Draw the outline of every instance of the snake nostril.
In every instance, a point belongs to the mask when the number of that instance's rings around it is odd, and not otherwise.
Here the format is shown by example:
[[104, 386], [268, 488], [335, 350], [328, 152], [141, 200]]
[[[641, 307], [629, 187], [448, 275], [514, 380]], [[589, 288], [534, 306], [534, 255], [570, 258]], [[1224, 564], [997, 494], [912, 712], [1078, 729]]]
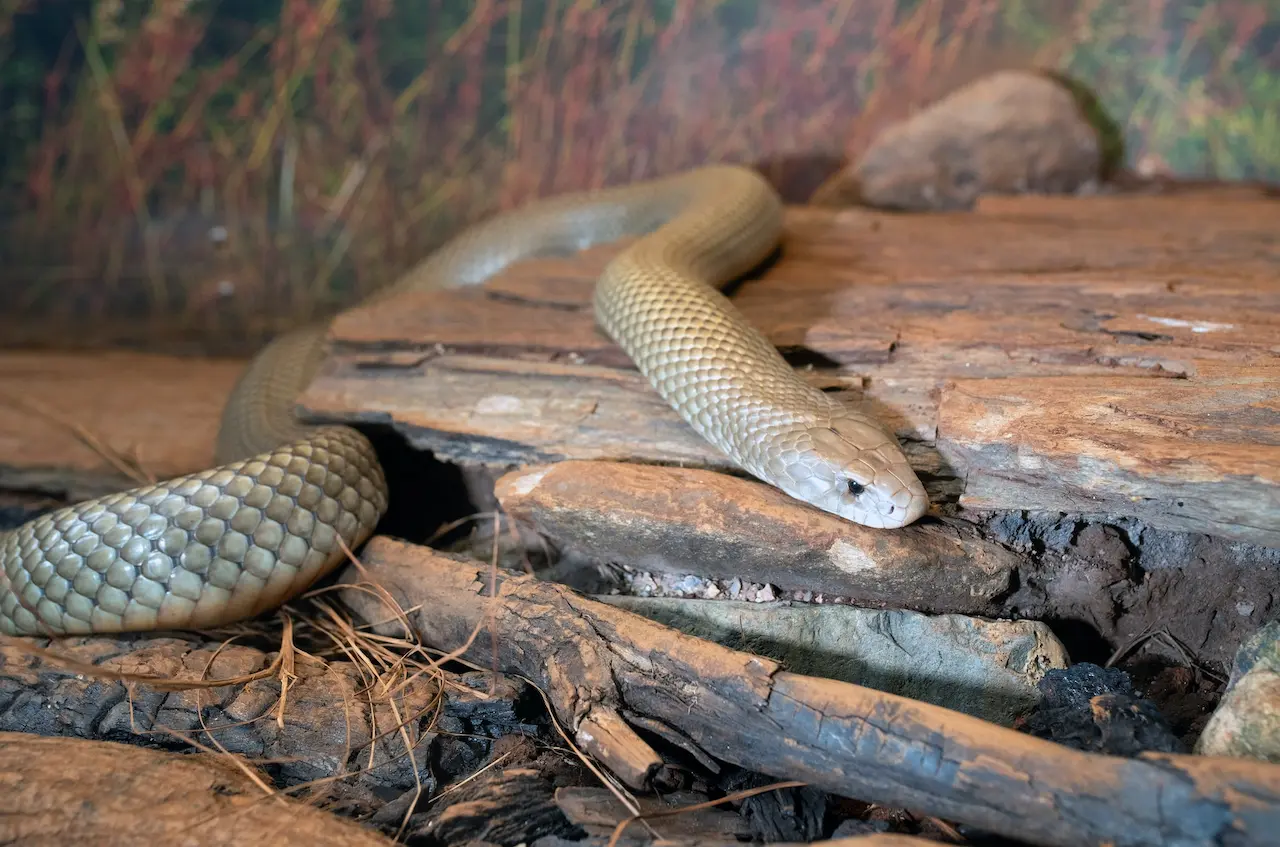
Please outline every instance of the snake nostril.
[[892, 514], [895, 510], [895, 506], [891, 504], [888, 508], [888, 514]]

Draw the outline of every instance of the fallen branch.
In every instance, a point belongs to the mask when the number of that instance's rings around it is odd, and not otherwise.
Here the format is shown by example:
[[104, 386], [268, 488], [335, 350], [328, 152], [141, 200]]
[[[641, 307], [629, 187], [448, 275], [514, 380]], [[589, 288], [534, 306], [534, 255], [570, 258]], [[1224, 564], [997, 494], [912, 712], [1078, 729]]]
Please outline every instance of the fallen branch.
[[249, 844], [265, 844], [331, 847], [386, 847], [395, 843], [355, 823], [278, 794], [267, 795], [243, 768], [228, 757], [204, 754], [184, 755], [107, 742], [0, 732], [0, 843], [38, 847], [81, 843], [110, 847], [143, 844], [153, 847], [215, 847]]
[[705, 754], [779, 778], [799, 780], [843, 796], [912, 810], [1043, 845], [1113, 844], [1117, 847], [1274, 844], [1280, 825], [1280, 767], [1246, 760], [1169, 755], [1125, 759], [1079, 752], [942, 708], [850, 684], [787, 673], [775, 662], [685, 635], [631, 613], [523, 575], [501, 574], [497, 600], [489, 598], [490, 573], [487, 565], [378, 536], [365, 547], [362, 569], [347, 569], [343, 583], [372, 582], [382, 587], [407, 615], [414, 633], [403, 633], [395, 611], [364, 590], [341, 592], [356, 614], [388, 633], [412, 635], [436, 649], [453, 650], [487, 617], [492, 638], [476, 638], [464, 656], [476, 664], [526, 676], [546, 692], [558, 718], [575, 732], [577, 741], [633, 788], [644, 790], [663, 769], [662, 759], [623, 719], [633, 714], [664, 725]]

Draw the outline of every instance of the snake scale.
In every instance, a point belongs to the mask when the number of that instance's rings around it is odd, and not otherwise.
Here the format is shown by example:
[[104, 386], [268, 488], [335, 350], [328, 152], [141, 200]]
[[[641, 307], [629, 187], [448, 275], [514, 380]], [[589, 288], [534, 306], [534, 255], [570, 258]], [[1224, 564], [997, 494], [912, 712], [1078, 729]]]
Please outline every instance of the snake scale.
[[[543, 199], [469, 227], [373, 299], [410, 289], [477, 285], [516, 260], [632, 237], [636, 239], [609, 263], [594, 289], [596, 324], [627, 353], [651, 384], [693, 429], [749, 473], [802, 501], [866, 526], [892, 528], [911, 524], [928, 509], [927, 495], [893, 437], [877, 423], [802, 382], [770, 342], [748, 323], [719, 288], [756, 267], [774, 251], [782, 237], [782, 200], [759, 173], [736, 165], [713, 165], [650, 181]], [[307, 424], [295, 416], [295, 399], [311, 380], [323, 357], [327, 326], [312, 326], [280, 336], [253, 358], [224, 406], [213, 468], [60, 508], [0, 534], [0, 631], [11, 635], [51, 635], [210, 628], [256, 616], [298, 595], [344, 560], [341, 542], [353, 550], [372, 534], [389, 501], [384, 474], [369, 440], [351, 426]]]

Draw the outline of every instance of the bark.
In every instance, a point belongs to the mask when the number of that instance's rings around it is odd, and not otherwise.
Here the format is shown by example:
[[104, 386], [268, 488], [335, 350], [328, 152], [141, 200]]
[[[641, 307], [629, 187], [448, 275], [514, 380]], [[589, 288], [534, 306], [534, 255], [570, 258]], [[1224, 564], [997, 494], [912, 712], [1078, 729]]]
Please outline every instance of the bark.
[[1212, 534], [1269, 547], [1280, 547], [1280, 531], [1274, 517], [1280, 513], [1280, 402], [1280, 365], [1259, 362], [1245, 366], [1200, 362], [1194, 379], [1172, 380], [1086, 378], [959, 380], [944, 387], [939, 415], [938, 448], [951, 463], [971, 469], [960, 504], [977, 508], [1061, 511], [1100, 515], [1129, 513], [1159, 528]]
[[[1278, 445], [1275, 390], [1248, 378], [1280, 342], [1267, 316], [1280, 308], [1270, 274], [1280, 255], [1265, 222], [1274, 216], [1274, 200], [1247, 189], [1202, 189], [1169, 196], [1123, 194], [1068, 198], [986, 198], [971, 215], [894, 216], [868, 210], [788, 209], [781, 258], [732, 291], [735, 306], [795, 363], [803, 379], [875, 414], [901, 439], [935, 502], [1014, 509], [1080, 509], [1137, 517], [1167, 528], [1275, 543], [1258, 516], [1274, 506], [1276, 479], [1261, 470]], [[590, 293], [600, 270], [625, 242], [573, 256], [523, 260], [476, 289], [404, 295], [344, 312], [333, 324], [333, 355], [300, 403], [319, 419], [388, 422], [416, 446], [451, 462], [497, 466], [598, 459], [720, 470], [732, 469], [728, 460], [689, 429], [594, 324]], [[1143, 400], [1104, 408], [1114, 387]], [[1234, 368], [1239, 378], [1217, 379], [1212, 368]], [[1214, 239], [1203, 238], [1206, 219], [1214, 220]]]
[[[870, 211], [790, 207], [781, 259], [732, 292], [737, 307], [795, 362], [805, 379], [875, 413], [899, 436], [936, 502], [1013, 509], [1089, 509], [1182, 530], [1276, 544], [1265, 517], [1275, 504], [1276, 396], [1274, 375], [1262, 368], [1280, 343], [1270, 316], [1280, 307], [1272, 277], [1280, 252], [1268, 228], [1276, 201], [1255, 188], [1223, 187], [1180, 191], [1170, 195], [1117, 194], [1070, 198], [986, 198], [971, 214], [906, 216]], [[605, 459], [726, 470], [731, 464], [684, 425], [595, 325], [590, 305], [593, 282], [622, 242], [572, 256], [521, 261], [479, 289], [409, 294], [348, 310], [333, 323], [333, 354], [301, 403], [318, 420], [389, 422], [416, 446], [451, 462], [499, 466], [577, 459]], [[207, 466], [222, 402], [242, 363], [132, 354], [10, 353], [0, 355], [0, 389], [90, 429], [107, 447], [136, 457], [158, 479]], [[26, 407], [0, 403], [0, 488], [44, 491], [77, 499], [122, 487], [128, 480], [63, 426]], [[1113, 390], [1141, 400], [1111, 403]], [[1214, 221], [1213, 239], [1204, 237], [1204, 221]]]

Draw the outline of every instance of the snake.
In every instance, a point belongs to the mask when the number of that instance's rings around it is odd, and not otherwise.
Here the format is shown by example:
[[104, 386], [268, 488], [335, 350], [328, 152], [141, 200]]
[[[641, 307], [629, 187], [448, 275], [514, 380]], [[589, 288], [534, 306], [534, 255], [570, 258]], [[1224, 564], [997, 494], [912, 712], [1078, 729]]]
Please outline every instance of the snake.
[[[543, 197], [495, 214], [461, 231], [389, 285], [365, 298], [365, 304], [408, 291], [480, 285], [514, 262], [629, 239], [596, 280], [591, 301], [596, 326], [623, 350], [652, 386], [693, 431], [751, 476], [802, 502], [866, 527], [896, 530], [926, 514], [930, 501], [897, 440], [880, 422], [807, 383], [722, 291], [776, 254], [784, 236], [784, 202], [762, 174], [742, 164], [709, 164], [658, 178]], [[324, 363], [331, 323], [321, 321], [275, 336], [250, 360], [223, 405], [211, 468], [52, 509], [0, 534], [0, 633], [39, 636], [211, 629], [257, 617], [308, 590], [372, 535], [390, 503], [386, 477], [370, 439], [351, 425], [306, 420], [295, 403]]]

